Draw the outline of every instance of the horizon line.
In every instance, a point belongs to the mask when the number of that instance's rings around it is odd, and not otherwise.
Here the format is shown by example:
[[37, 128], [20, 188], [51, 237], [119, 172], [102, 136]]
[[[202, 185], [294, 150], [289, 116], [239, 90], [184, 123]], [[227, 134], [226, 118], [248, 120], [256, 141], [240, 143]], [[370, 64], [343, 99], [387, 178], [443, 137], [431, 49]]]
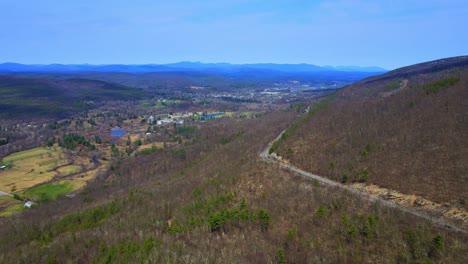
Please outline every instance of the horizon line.
[[[301, 62], [297, 63], [285, 62], [284, 63], [278, 62], [251, 62], [243, 63], [221, 62], [211, 62], [195, 61], [183, 60], [181, 61], [162, 63], [150, 63], [152, 62], [144, 63], [90, 63], [86, 62], [78, 63], [65, 63], [61, 62], [45, 63], [28, 63], [8, 61], [0, 62], [0, 65], [5, 64], [16, 64], [34, 66], [39, 66], [62, 65], [77, 65], [100, 66], [125, 65], [132, 66], [156, 65], [160, 66], [183, 63], [215, 64], [238, 65], [256, 65], [261, 64], [284, 65], [304, 65], [322, 67], [322, 68], [329, 67], [348, 67], [371, 68], [378, 68], [389, 71], [394, 69], [388, 69], [381, 66], [375, 65], [368, 65], [364, 66], [360, 65], [354, 65], [350, 64], [346, 65], [343, 64], [339, 65], [330, 65], [332, 64], [324, 65], [320, 65], [307, 62]], [[404, 65], [400, 67], [405, 67]]]

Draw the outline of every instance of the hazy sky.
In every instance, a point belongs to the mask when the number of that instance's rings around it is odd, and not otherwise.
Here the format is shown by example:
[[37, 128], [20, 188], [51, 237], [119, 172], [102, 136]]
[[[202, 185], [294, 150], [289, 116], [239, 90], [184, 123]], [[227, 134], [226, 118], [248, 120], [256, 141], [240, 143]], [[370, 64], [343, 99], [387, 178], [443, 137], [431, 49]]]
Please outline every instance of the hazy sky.
[[81, 63], [104, 64], [119, 63], [134, 64], [188, 61], [244, 63], [264, 62], [287, 63], [308, 63], [320, 65], [339, 65], [380, 66], [389, 69], [434, 59], [468, 54], [468, 1], [464, 0], [252, 0], [172, 0], [168, 1], [148, 0], [79, 0], [75, 1], [55, 0], [0, 0], [0, 62], [41, 63]]

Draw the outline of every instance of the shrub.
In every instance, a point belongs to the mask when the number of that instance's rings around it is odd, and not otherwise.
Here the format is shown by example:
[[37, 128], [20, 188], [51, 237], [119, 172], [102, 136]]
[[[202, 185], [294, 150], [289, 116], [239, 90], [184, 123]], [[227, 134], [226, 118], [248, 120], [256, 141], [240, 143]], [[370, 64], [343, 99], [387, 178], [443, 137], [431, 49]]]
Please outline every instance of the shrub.
[[326, 212], [325, 213], [325, 209], [321, 204], [320, 206], [317, 210], [317, 212], [316, 212], [318, 217], [321, 218], [323, 218], [324, 217]]
[[296, 237], [298, 229], [297, 225], [293, 225], [293, 227], [288, 230], [288, 234], [287, 235], [289, 240], [292, 240]]
[[342, 180], [342, 181], [340, 182], [345, 183], [348, 181], [349, 177], [346, 173], [344, 175], [343, 173]]
[[258, 217], [261, 231], [267, 231], [269, 224], [270, 220], [270, 216], [267, 211], [263, 210], [265, 209], [260, 209], [258, 213]]
[[286, 262], [286, 256], [284, 252], [283, 248], [278, 248], [276, 256], [277, 262], [279, 264], [285, 264]]
[[355, 175], [356, 181], [361, 182], [366, 182], [368, 179], [368, 168], [366, 167], [361, 170], [356, 171]]
[[445, 248], [444, 245], [444, 238], [439, 234], [436, 236], [435, 236], [431, 243], [430, 249], [429, 252], [429, 256], [432, 258], [436, 258], [441, 256]]
[[374, 236], [377, 222], [375, 215], [370, 215], [367, 219], [367, 220], [363, 225], [363, 235], [368, 238], [370, 238]]
[[353, 240], [356, 239], [357, 235], [357, 230], [355, 225], [350, 225], [347, 232], [348, 238], [349, 240]]

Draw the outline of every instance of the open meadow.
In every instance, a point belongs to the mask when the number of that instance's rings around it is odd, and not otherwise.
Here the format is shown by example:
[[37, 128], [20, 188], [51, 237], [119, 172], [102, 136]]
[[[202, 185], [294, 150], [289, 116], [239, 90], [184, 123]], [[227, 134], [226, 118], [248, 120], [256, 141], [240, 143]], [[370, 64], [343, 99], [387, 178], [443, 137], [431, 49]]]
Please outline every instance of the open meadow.
[[66, 156], [65, 150], [56, 146], [51, 147], [40, 147], [11, 154], [2, 160], [2, 164], [8, 164], [7, 168], [0, 172], [0, 190], [11, 195], [0, 196], [0, 217], [5, 217], [24, 210], [23, 202], [28, 199], [41, 203], [49, 200], [53, 200], [60, 196], [77, 190], [83, 187], [97, 175], [105, 169], [100, 167], [94, 168], [87, 158], [79, 157], [75, 157], [71, 162]]
[[0, 172], [0, 190], [7, 192], [14, 192], [21, 191], [44, 182], [51, 180], [58, 173], [53, 169], [67, 164], [67, 162], [64, 158], [63, 150], [58, 147], [47, 148], [42, 147], [32, 149], [11, 154], [3, 159], [4, 163], [9, 164], [9, 168]]

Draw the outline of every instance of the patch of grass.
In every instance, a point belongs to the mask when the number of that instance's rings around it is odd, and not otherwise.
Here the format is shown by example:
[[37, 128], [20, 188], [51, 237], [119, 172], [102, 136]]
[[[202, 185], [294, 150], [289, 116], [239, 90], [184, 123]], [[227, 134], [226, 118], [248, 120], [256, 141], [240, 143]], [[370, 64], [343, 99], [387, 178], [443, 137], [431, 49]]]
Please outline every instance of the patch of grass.
[[59, 162], [59, 160], [57, 159], [50, 159], [52, 160], [48, 160], [43, 162], [38, 163], [39, 166], [43, 166], [52, 165]]
[[144, 103], [140, 105], [141, 107], [146, 108], [150, 108], [154, 106], [154, 104], [150, 103]]
[[59, 196], [67, 193], [73, 190], [74, 187], [72, 183], [66, 182], [62, 183], [48, 183], [35, 187], [31, 188], [24, 192], [24, 196], [29, 197], [34, 200], [40, 202], [44, 202], [50, 200], [56, 199]]
[[0, 196], [0, 208], [3, 208], [0, 212], [0, 217], [6, 217], [18, 212], [22, 211], [23, 208], [17, 205], [22, 205], [22, 202], [16, 199], [11, 196]]
[[41, 155], [46, 155], [51, 152], [51, 150], [44, 148], [36, 148], [28, 150], [27, 150], [11, 154], [3, 159], [5, 163], [6, 162], [9, 163], [33, 158], [38, 157]]
[[81, 171], [81, 166], [75, 165], [70, 165], [68, 166], [62, 167], [56, 170], [59, 172], [64, 175], [66, 175], [74, 173]]
[[158, 102], [156, 105], [157, 108], [162, 109], [166, 108], [166, 107], [162, 102]]
[[21, 203], [17, 204], [16, 204], [9, 206], [1, 212], [0, 213], [0, 217], [7, 217], [19, 212], [24, 211], [25, 208], [23, 204]]
[[163, 150], [164, 149], [154, 146], [148, 149], [144, 149], [138, 152], [138, 155], [149, 155], [155, 152]]

